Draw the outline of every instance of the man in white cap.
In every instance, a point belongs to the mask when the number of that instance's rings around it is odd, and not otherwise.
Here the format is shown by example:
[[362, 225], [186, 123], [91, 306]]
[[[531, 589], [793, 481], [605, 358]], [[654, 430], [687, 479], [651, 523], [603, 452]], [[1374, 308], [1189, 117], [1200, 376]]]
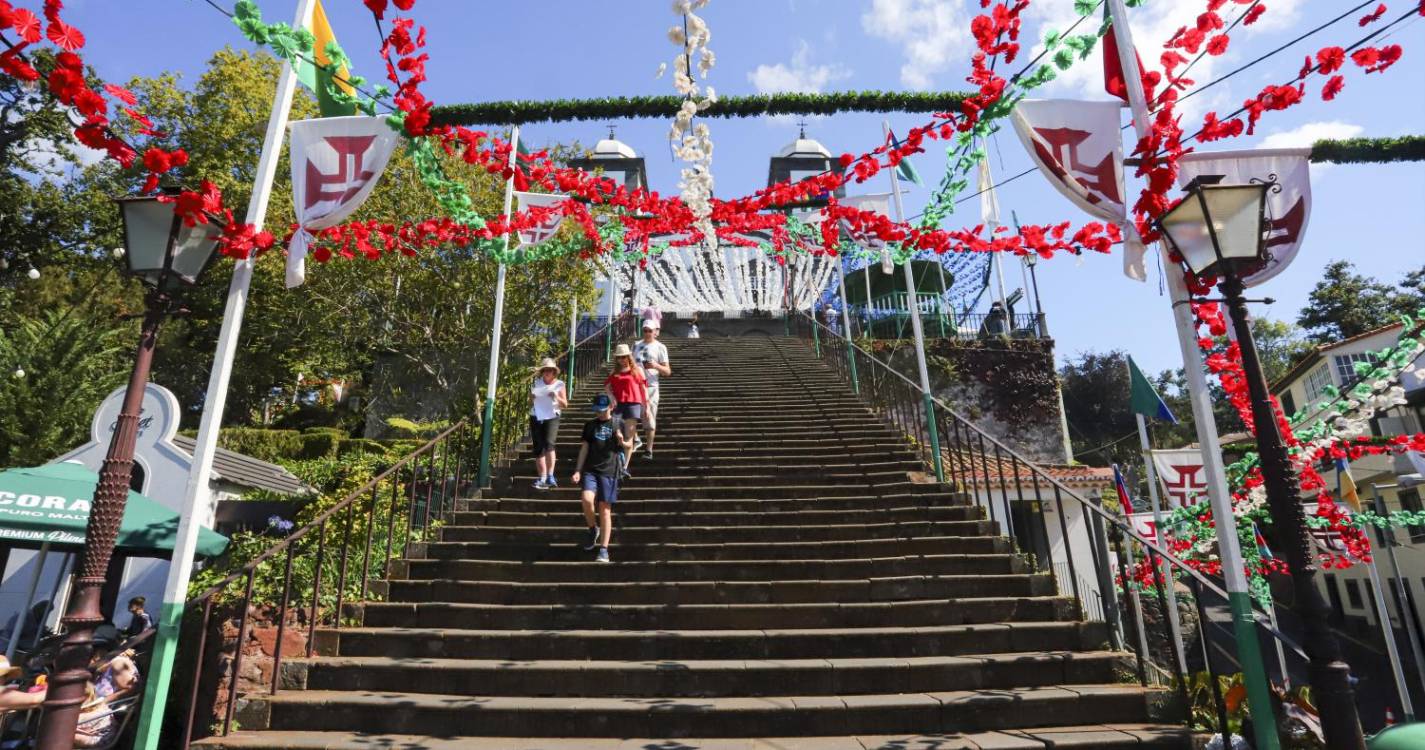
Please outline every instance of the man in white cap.
[[559, 378], [560, 368], [552, 358], [544, 358], [536, 369], [537, 375], [531, 387], [532, 406], [529, 421], [532, 448], [538, 476], [533, 488], [541, 490], [551, 489], [557, 486], [555, 475], [555, 451], [561, 411], [568, 406], [567, 387]]
[[647, 380], [647, 397], [642, 421], [648, 437], [645, 442], [646, 457], [651, 459], [653, 455], [656, 421], [659, 402], [659, 381], [661, 376], [671, 375], [667, 346], [657, 340], [660, 332], [659, 323], [655, 320], [644, 320], [642, 327], [642, 340], [636, 343], [633, 348], [634, 361], [641, 365]]

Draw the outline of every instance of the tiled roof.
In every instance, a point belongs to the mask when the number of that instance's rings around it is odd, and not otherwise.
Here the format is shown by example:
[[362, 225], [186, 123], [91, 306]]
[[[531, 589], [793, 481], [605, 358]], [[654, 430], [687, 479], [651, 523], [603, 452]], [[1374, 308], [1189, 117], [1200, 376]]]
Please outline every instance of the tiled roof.
[[[1023, 463], [1006, 458], [997, 459], [991, 455], [961, 453], [947, 453], [946, 471], [956, 474], [957, 479], [969, 485], [982, 485], [986, 483], [985, 473], [989, 475], [988, 486], [998, 488], [1002, 482], [1010, 488], [1015, 488], [1016, 473], [1021, 488], [1026, 492], [1032, 492], [1034, 472]], [[1036, 464], [1045, 474], [1071, 488], [1080, 489], [1090, 489], [1102, 487], [1113, 482], [1113, 472], [1112, 468], [1061, 464]], [[1041, 476], [1040, 485], [1041, 492], [1048, 489]]]
[[[284, 467], [218, 447], [214, 457], [213, 469], [217, 478], [241, 487], [268, 490], [284, 494], [306, 494], [312, 490]], [[191, 457], [196, 447], [196, 439], [182, 435], [176, 435], [172, 442]]]

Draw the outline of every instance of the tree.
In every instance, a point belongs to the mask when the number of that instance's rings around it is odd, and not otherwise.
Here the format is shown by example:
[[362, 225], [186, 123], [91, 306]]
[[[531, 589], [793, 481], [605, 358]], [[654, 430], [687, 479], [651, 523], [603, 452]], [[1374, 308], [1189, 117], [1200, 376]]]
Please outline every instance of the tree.
[[1419, 316], [1421, 310], [1425, 310], [1425, 265], [1420, 268], [1406, 273], [1399, 286], [1400, 293], [1395, 299], [1395, 307], [1399, 314], [1415, 317]]
[[1259, 353], [1266, 379], [1270, 383], [1274, 382], [1289, 371], [1294, 364], [1315, 348], [1313, 344], [1305, 339], [1300, 328], [1290, 323], [1263, 318], [1253, 318], [1250, 322], [1250, 328]]
[[0, 329], [0, 436], [0, 466], [43, 464], [86, 440], [94, 410], [108, 393], [126, 381], [126, 367], [132, 360], [128, 344], [136, 343], [135, 326], [85, 314], [72, 308], [25, 319], [12, 329]]
[[1306, 330], [1310, 339], [1318, 343], [1329, 343], [1354, 336], [1390, 323], [1395, 317], [1397, 295], [1390, 287], [1370, 277], [1355, 273], [1353, 264], [1348, 261], [1337, 260], [1329, 263], [1324, 270], [1321, 279], [1310, 292], [1307, 306], [1298, 314], [1297, 323]]
[[[225, 424], [261, 422], [264, 402], [289, 403], [311, 393], [311, 380], [342, 380], [368, 404], [378, 362], [429, 375], [430, 388], [447, 392], [445, 420], [471, 414], [486, 371], [496, 264], [466, 248], [444, 248], [409, 257], [394, 254], [374, 261], [359, 259], [310, 264], [307, 284], [291, 291], [283, 287], [284, 254], [277, 249], [257, 259], [226, 411]], [[114, 320], [142, 309], [142, 287], [124, 275], [108, 250], [121, 245], [119, 213], [112, 199], [139, 189], [142, 172], [105, 161], [27, 184], [33, 192], [0, 192], [0, 233], [11, 216], [26, 216], [15, 231], [42, 232], [58, 239], [19, 239], [15, 242], [49, 242], [38, 281], [0, 274], [0, 328], [8, 332], [26, 321], [42, 320], [52, 310], [85, 319]], [[135, 144], [185, 148], [190, 162], [168, 178], [191, 188], [207, 178], [222, 188], [226, 204], [240, 212], [247, 200], [264, 135], [279, 63], [268, 54], [222, 49], [190, 88], [174, 73], [133, 80], [127, 84], [162, 136], [129, 134]], [[516, 368], [549, 351], [565, 335], [571, 300], [593, 298], [593, 274], [587, 262], [572, 258], [508, 268], [503, 349], [507, 368]], [[212, 358], [224, 310], [231, 261], [219, 258], [200, 286], [185, 293], [186, 314], [165, 321], [155, 359], [153, 380], [175, 392], [183, 408], [184, 427], [194, 427], [203, 407]], [[409, 155], [399, 150], [369, 201], [354, 218], [394, 221], [443, 215], [435, 196], [420, 182]], [[468, 184], [477, 211], [491, 217], [502, 211], [503, 182], [455, 157], [441, 155], [447, 174]], [[284, 149], [265, 226], [280, 237], [292, 223], [290, 169]], [[305, 92], [297, 93], [292, 119], [314, 117], [317, 109]], [[39, 156], [31, 153], [15, 163], [28, 175]], [[56, 217], [46, 224], [26, 202], [40, 205]], [[127, 355], [112, 365], [119, 375], [127, 374]]]

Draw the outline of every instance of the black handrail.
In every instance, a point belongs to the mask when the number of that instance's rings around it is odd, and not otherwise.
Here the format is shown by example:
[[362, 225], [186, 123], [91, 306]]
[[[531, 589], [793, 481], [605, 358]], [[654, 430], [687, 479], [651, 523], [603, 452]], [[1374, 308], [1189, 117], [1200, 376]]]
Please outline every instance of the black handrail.
[[[925, 415], [926, 399], [915, 382], [805, 313], [797, 315], [798, 334], [813, 344], [822, 360], [850, 382], [853, 358], [860, 394], [870, 407], [915, 443], [927, 468], [936, 461], [925, 439], [927, 418], [934, 420], [938, 432], [942, 464], [947, 482], [967, 492], [985, 511], [988, 519], [1001, 525], [1019, 553], [1032, 553], [1037, 568], [1052, 573], [1062, 595], [1070, 592], [1081, 617], [1090, 620], [1089, 580], [1093, 581], [1103, 606], [1098, 616], [1111, 626], [1118, 621], [1116, 569], [1125, 570], [1111, 560], [1108, 537], [1140, 550], [1165, 615], [1166, 570], [1173, 571], [1172, 579], [1185, 581], [1200, 606], [1204, 594], [1226, 599], [1227, 593], [1219, 584], [1157, 542], [1149, 540], [1091, 498], [1083, 496], [1037, 463], [990, 435], [947, 404], [931, 395], [932, 415]], [[1158, 664], [1143, 638], [1130, 641], [1112, 633], [1114, 641], [1133, 651], [1141, 683], [1148, 684], [1147, 674], [1171, 675], [1180, 692], [1186, 693], [1185, 679], [1173, 648], [1168, 670]], [[1068, 571], [1061, 570], [1051, 543], [1035, 539], [1032, 524], [1020, 524], [1034, 508], [1047, 508], [1051, 501], [1058, 514], [1062, 553]], [[1094, 574], [1087, 580], [1078, 573], [1084, 561], [1075, 559], [1075, 540], [1064, 512], [1065, 498], [1083, 513], [1086, 538], [1081, 538]], [[1304, 662], [1307, 655], [1294, 641], [1266, 623], [1266, 613], [1254, 610], [1256, 625]], [[1202, 617], [1198, 631], [1201, 651], [1208, 653], [1206, 631], [1210, 621]], [[1214, 684], [1218, 676], [1211, 658], [1204, 658], [1204, 666]], [[1219, 730], [1225, 732], [1224, 711], [1218, 710]], [[1126, 592], [1136, 585], [1119, 576]], [[1016, 518], [1015, 505], [1020, 505], [1023, 518]], [[1053, 492], [1047, 499], [1041, 485]], [[1011, 501], [1011, 484], [1016, 501]]]
[[[446, 517], [473, 486], [482, 429], [497, 430], [495, 450], [505, 452], [517, 443], [522, 433], [504, 424], [498, 416], [491, 425], [475, 425], [468, 419], [460, 420], [400, 459], [242, 566], [187, 602], [188, 612], [201, 612], [196, 650], [179, 656], [192, 664], [192, 680], [181, 746], [187, 748], [193, 740], [204, 670], [208, 635], [216, 609], [221, 617], [237, 611], [237, 644], [229, 670], [226, 703], [213, 714], [221, 717], [219, 734], [230, 734], [239, 700], [239, 679], [251, 614], [259, 607], [276, 607], [276, 631], [269, 695], [281, 690], [283, 644], [290, 619], [304, 619], [307, 631], [303, 656], [310, 658], [318, 651], [318, 630], [341, 630], [347, 605], [386, 596], [392, 562], [404, 558], [412, 544], [431, 540]], [[626, 313], [615, 318], [614, 324], [580, 340], [562, 356], [569, 376], [581, 382], [604, 363], [609, 335], [625, 339], [632, 330], [634, 317]], [[309, 554], [314, 560], [310, 582], [294, 580], [294, 561]], [[259, 582], [281, 594], [256, 597]], [[310, 605], [304, 615], [293, 603], [294, 596]], [[237, 586], [242, 591], [229, 602], [224, 597]], [[523, 410], [510, 410], [523, 421]], [[329, 571], [334, 581], [323, 582]], [[267, 565], [281, 558], [281, 565]]]

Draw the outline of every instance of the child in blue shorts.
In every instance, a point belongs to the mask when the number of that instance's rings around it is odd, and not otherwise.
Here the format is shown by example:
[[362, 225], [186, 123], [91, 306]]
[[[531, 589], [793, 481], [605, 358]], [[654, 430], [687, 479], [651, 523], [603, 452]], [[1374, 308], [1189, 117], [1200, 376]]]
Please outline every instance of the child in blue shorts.
[[633, 443], [613, 420], [614, 401], [608, 394], [600, 394], [594, 398], [592, 407], [596, 414], [595, 418], [585, 423], [582, 433], [580, 451], [572, 478], [573, 482], [581, 487], [582, 510], [589, 527], [586, 550], [598, 549], [596, 562], [606, 563], [610, 561], [608, 550], [611, 532], [612, 518], [611, 505], [617, 501], [619, 469], [619, 460]]

